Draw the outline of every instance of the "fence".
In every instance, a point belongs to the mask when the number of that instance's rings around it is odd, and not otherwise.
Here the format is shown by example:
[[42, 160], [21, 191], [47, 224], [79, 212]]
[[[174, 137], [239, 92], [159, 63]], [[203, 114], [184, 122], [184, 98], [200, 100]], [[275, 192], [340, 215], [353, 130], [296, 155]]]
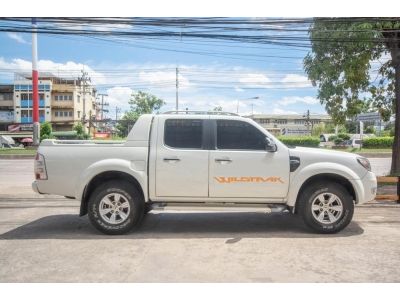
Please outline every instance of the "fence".
[[396, 189], [397, 193], [395, 194], [384, 194], [376, 195], [375, 201], [376, 200], [385, 200], [398, 201], [396, 202], [400, 203], [400, 177], [394, 177], [378, 176], [377, 179], [378, 183], [397, 183], [397, 185]]

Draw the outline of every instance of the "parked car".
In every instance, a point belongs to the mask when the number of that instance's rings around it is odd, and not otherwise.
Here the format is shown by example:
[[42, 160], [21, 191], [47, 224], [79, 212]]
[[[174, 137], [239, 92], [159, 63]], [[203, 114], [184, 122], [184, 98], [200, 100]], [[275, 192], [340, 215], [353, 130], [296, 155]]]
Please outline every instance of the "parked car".
[[11, 148], [16, 147], [16, 144], [13, 138], [9, 136], [5, 135], [0, 135], [0, 148]]
[[321, 233], [332, 233], [340, 231], [348, 225], [352, 218], [355, 204], [362, 204], [375, 198], [377, 188], [376, 177], [371, 171], [368, 159], [358, 155], [336, 151], [297, 147], [290, 149], [254, 121], [250, 119], [227, 113], [193, 113], [184, 111], [152, 115], [142, 115], [137, 121], [124, 142], [43, 140], [37, 152], [34, 170], [36, 179], [32, 184], [34, 191], [43, 194], [55, 194], [77, 199], [80, 203], [80, 215], [88, 214], [91, 222], [98, 230], [108, 234], [122, 234], [138, 227], [144, 216], [149, 210], [209, 210], [279, 212], [287, 211], [301, 216], [310, 228]]
[[345, 142], [346, 146], [348, 146], [354, 148], [361, 148], [362, 142], [362, 140], [360, 139], [351, 139], [346, 141]]

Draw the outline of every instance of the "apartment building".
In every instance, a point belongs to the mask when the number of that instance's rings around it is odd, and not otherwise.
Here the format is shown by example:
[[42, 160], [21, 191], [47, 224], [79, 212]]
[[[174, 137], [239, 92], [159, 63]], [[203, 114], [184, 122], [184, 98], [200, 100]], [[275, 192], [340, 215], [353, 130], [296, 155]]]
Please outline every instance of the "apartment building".
[[258, 114], [256, 115], [247, 116], [252, 119], [268, 130], [272, 133], [276, 135], [304, 135], [309, 134], [313, 127], [318, 124], [323, 123], [327, 124], [332, 123], [332, 119], [329, 115], [315, 114], [310, 114], [310, 122], [308, 127], [306, 118], [299, 114], [278, 115], [272, 114]]
[[0, 131], [7, 131], [8, 126], [14, 122], [14, 105], [13, 101], [14, 87], [13, 85], [0, 85]]
[[[88, 129], [89, 125], [88, 119], [98, 118], [98, 110], [96, 106], [96, 89], [92, 86], [90, 86], [78, 79], [70, 79], [53, 76], [52, 74], [40, 73], [39, 82], [39, 116], [40, 122], [50, 121], [54, 131], [70, 131], [77, 122], [82, 122], [85, 114], [85, 125]], [[14, 122], [23, 124], [32, 123], [32, 82], [30, 74], [16, 74], [14, 81]]]

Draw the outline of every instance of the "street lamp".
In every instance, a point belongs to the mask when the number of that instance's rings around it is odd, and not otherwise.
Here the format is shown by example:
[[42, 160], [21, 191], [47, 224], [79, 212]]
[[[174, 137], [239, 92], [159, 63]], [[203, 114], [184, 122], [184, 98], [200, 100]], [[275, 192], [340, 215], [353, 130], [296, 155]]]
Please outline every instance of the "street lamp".
[[[254, 96], [256, 97], [252, 97], [243, 99], [238, 99], [237, 102], [237, 115], [239, 112], [239, 101], [252, 100], [259, 99], [260, 97], [258, 96]], [[252, 105], [252, 115], [253, 113], [253, 103]]]

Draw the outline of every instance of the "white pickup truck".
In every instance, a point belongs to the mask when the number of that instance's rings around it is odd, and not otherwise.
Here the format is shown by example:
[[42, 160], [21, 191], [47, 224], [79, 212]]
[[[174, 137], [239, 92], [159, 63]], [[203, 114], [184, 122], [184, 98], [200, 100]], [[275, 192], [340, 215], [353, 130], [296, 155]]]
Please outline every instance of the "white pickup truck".
[[80, 215], [88, 214], [91, 222], [97, 229], [108, 234], [122, 234], [138, 227], [145, 214], [152, 209], [165, 210], [221, 210], [278, 212], [289, 211], [294, 214], [299, 214], [310, 228], [320, 233], [332, 233], [340, 231], [348, 225], [352, 218], [355, 204], [361, 204], [375, 198], [377, 187], [376, 177], [371, 171], [369, 161], [365, 158], [357, 155], [335, 151], [306, 148], [288, 148], [254, 121], [230, 113], [170, 112], [156, 115], [142, 115], [137, 121], [125, 141], [116, 143], [92, 141], [68, 141], [46, 140], [41, 143], [36, 155], [34, 171], [36, 180], [31, 184], [37, 193], [62, 195], [80, 201]]

